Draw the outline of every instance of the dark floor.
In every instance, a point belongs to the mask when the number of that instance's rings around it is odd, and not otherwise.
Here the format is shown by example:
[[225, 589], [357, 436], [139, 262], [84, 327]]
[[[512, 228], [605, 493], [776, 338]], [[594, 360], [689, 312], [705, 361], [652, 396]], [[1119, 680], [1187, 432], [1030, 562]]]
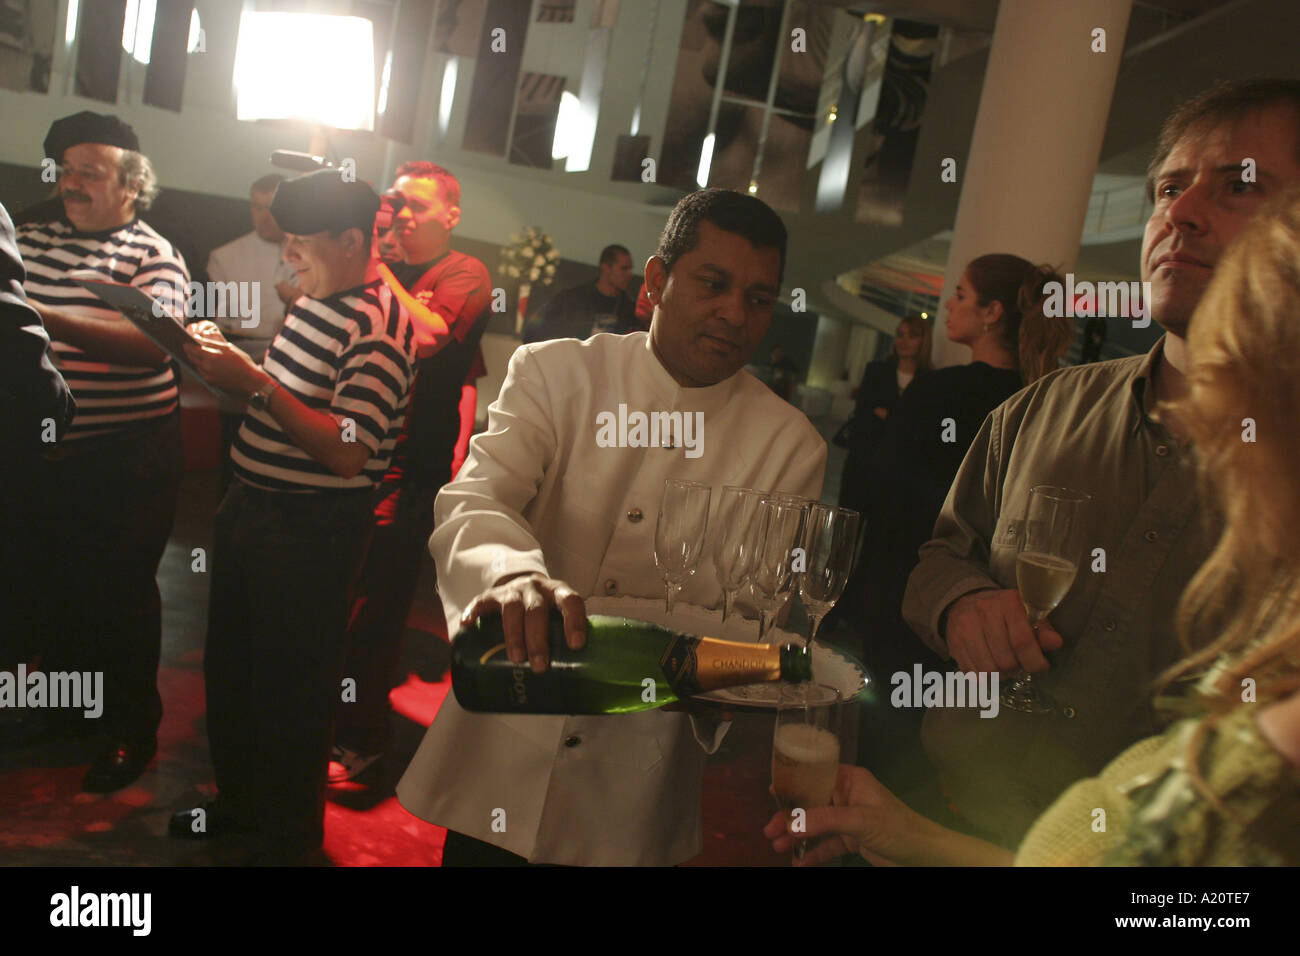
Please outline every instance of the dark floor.
[[[202, 661], [208, 593], [207, 575], [194, 571], [194, 548], [211, 549], [212, 516], [217, 502], [217, 478], [210, 470], [186, 476], [171, 538], [158, 575], [163, 598], [163, 651], [159, 680], [166, 713], [159, 733], [159, 755], [135, 785], [104, 797], [78, 792], [90, 758], [89, 743], [72, 739], [0, 754], [0, 864], [13, 866], [102, 865], [207, 865], [225, 862], [218, 851], [180, 843], [164, 835], [170, 812], [194, 805], [196, 798], [213, 793], [207, 749]], [[427, 560], [405, 641], [407, 681], [390, 694], [394, 708], [392, 746], [375, 788], [335, 790], [327, 810], [325, 852], [335, 866], [439, 865], [444, 831], [407, 813], [393, 797], [393, 788], [449, 689], [447, 637], [433, 586], [432, 562]], [[789, 862], [772, 854], [760, 831], [774, 810], [769, 794], [772, 716], [739, 714], [719, 753], [709, 760], [704, 787], [704, 850], [690, 865], [786, 866]], [[825, 498], [834, 500], [843, 453], [832, 446]]]

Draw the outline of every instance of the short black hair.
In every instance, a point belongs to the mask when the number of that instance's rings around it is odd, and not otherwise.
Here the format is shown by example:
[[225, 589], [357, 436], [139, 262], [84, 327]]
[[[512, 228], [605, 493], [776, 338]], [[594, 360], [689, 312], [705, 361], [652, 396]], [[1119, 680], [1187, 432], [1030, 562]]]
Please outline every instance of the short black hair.
[[1276, 107], [1290, 108], [1300, 129], [1300, 80], [1273, 78], [1253, 78], [1226, 81], [1201, 93], [1177, 106], [1164, 121], [1160, 131], [1156, 150], [1147, 168], [1146, 191], [1148, 200], [1154, 201], [1155, 177], [1175, 146], [1187, 133], [1211, 129], [1232, 123], [1256, 111]]
[[779, 284], [783, 279], [786, 258], [787, 230], [779, 216], [766, 203], [751, 195], [718, 188], [708, 188], [688, 194], [672, 210], [660, 238], [656, 254], [664, 263], [666, 272], [670, 272], [678, 259], [698, 246], [700, 221], [707, 221], [723, 230], [741, 235], [757, 247], [776, 248], [780, 253]]
[[269, 192], [273, 193], [280, 184], [285, 181], [286, 177], [277, 173], [269, 173], [255, 180], [250, 188], [250, 193], [264, 193]]
[[601, 252], [599, 260], [599, 265], [613, 264], [620, 255], [626, 255], [630, 260], [631, 256], [630, 251], [624, 246], [617, 244], [612, 244], [605, 247]]

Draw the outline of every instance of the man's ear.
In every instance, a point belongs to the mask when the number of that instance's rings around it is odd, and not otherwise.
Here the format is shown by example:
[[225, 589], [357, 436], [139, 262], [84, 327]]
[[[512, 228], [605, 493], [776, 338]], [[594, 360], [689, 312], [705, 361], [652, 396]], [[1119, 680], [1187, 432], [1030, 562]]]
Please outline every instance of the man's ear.
[[457, 205], [449, 208], [447, 212], [446, 228], [450, 231], [456, 228], [460, 222], [461, 214], [461, 208]]
[[644, 279], [648, 301], [658, 306], [668, 278], [668, 272], [662, 259], [657, 256], [652, 256], [647, 261], [644, 272]]

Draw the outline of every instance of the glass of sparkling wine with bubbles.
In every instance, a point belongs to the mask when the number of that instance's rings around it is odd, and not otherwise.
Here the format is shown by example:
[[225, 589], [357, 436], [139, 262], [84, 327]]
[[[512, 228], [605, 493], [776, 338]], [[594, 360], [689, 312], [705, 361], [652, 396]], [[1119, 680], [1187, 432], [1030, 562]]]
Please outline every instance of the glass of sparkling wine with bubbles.
[[[1030, 622], [1036, 633], [1040, 624], [1063, 600], [1076, 578], [1082, 545], [1082, 532], [1089, 495], [1059, 486], [1039, 485], [1031, 489], [1017, 555], [1017, 586]], [[1034, 684], [1032, 675], [1021, 673], [1001, 693], [1001, 704], [1015, 710], [1030, 713], [1048, 712], [1054, 708], [1051, 699]]]
[[[780, 690], [774, 735], [772, 769], [772, 791], [779, 808], [792, 815], [792, 828], [795, 832], [809, 809], [831, 804], [839, 767], [841, 746], [840, 733], [842, 697], [836, 688], [813, 683], [792, 684], [782, 683]], [[797, 839], [794, 852], [796, 860], [804, 856], [805, 842]]]

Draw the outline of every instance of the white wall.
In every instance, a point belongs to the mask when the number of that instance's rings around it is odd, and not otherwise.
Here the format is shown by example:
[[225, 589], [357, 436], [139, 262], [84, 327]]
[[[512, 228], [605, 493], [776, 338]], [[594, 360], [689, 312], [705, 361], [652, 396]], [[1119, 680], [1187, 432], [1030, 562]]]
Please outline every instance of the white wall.
[[[564, 257], [595, 265], [600, 249], [612, 241], [624, 243], [642, 263], [651, 253], [676, 193], [651, 185], [609, 182], [617, 133], [628, 133], [650, 29], [651, 5], [624, 0], [613, 35], [599, 126], [589, 172], [575, 173], [526, 169], [504, 159], [460, 150], [475, 61], [462, 58], [452, 123], [445, 140], [437, 135], [437, 116], [445, 56], [428, 56], [417, 113], [415, 145], [394, 143], [374, 133], [335, 132], [333, 145], [340, 156], [355, 158], [359, 177], [386, 186], [396, 163], [411, 158], [428, 158], [448, 166], [462, 180], [464, 210], [460, 232], [475, 239], [502, 244], [519, 228], [533, 224], [548, 229]], [[232, 73], [241, 4], [235, 0], [197, 0], [207, 52], [190, 54], [181, 113], [142, 104], [145, 67], [125, 57], [117, 102], [112, 104], [69, 95], [75, 50], [63, 47], [67, 0], [59, 0], [50, 94], [24, 93], [0, 89], [0, 111], [6, 134], [0, 138], [0, 161], [37, 168], [43, 158], [42, 142], [53, 119], [83, 110], [114, 113], [135, 127], [164, 187], [235, 197], [245, 197], [249, 183], [271, 169], [267, 158], [273, 148], [308, 149], [312, 131], [307, 124], [275, 125], [235, 121]], [[653, 134], [652, 155], [661, 139], [686, 0], [661, 0], [641, 131]], [[532, 24], [522, 69], [564, 73], [578, 90], [593, 2], [581, 0], [572, 29]]]

